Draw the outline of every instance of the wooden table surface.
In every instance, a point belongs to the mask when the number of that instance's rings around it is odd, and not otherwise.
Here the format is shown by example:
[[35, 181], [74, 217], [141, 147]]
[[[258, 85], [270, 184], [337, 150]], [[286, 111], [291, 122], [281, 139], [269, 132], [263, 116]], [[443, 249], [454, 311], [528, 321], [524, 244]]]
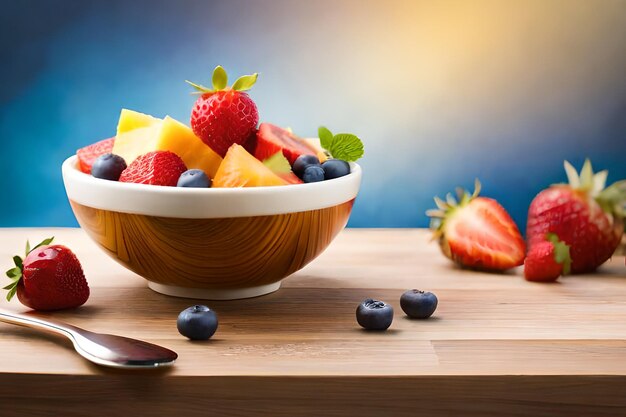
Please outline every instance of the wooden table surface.
[[[92, 290], [90, 301], [78, 310], [42, 314], [99, 332], [113, 333], [161, 344], [178, 352], [180, 358], [172, 369], [151, 371], [120, 371], [94, 366], [73, 352], [69, 341], [18, 327], [0, 323], [0, 416], [81, 415], [94, 411], [111, 416], [121, 415], [311, 416], [441, 416], [499, 416], [503, 415], [626, 416], [626, 268], [623, 257], [615, 257], [593, 276], [568, 277], [555, 284], [526, 283], [518, 270], [504, 275], [462, 271], [447, 262], [425, 230], [345, 230], [317, 260], [283, 282], [282, 290], [267, 296], [239, 301], [205, 302], [219, 314], [219, 330], [209, 342], [190, 342], [178, 334], [175, 323], [178, 312], [197, 301], [172, 298], [150, 291], [143, 279], [117, 265], [95, 246], [80, 229], [0, 229], [0, 257], [9, 269], [11, 256], [21, 252], [27, 237], [33, 242], [51, 235], [74, 250], [81, 261]], [[394, 322], [388, 332], [374, 333], [361, 330], [354, 319], [358, 302], [369, 297], [390, 301], [395, 310]], [[412, 287], [436, 292], [440, 303], [434, 317], [426, 321], [407, 320], [398, 303], [403, 291]], [[26, 311], [16, 300], [10, 304], [3, 300], [0, 307], [18, 311]]]

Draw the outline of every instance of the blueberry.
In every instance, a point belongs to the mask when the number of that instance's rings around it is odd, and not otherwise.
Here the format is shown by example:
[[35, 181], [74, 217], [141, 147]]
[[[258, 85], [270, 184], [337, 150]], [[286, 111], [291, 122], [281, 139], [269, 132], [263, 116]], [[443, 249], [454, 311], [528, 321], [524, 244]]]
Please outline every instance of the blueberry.
[[298, 157], [295, 161], [292, 167], [293, 172], [301, 179], [303, 178], [304, 171], [308, 166], [313, 165], [320, 165], [320, 162], [316, 155], [303, 154]]
[[184, 336], [192, 340], [207, 340], [214, 334], [218, 326], [218, 321], [217, 316], [214, 311], [203, 305], [195, 305], [183, 310], [179, 315], [177, 321], [177, 327], [179, 332]]
[[408, 316], [412, 318], [425, 319], [431, 316], [437, 308], [438, 300], [436, 296], [432, 293], [413, 289], [414, 290], [409, 290], [403, 293], [400, 300], [401, 308]]
[[346, 161], [338, 159], [329, 159], [321, 165], [324, 170], [325, 174], [325, 180], [337, 178], [350, 174], [350, 165]]
[[120, 156], [111, 153], [107, 153], [99, 156], [92, 165], [91, 172], [92, 176], [97, 178], [115, 181], [119, 180], [121, 174], [127, 167], [125, 160]]
[[301, 179], [305, 183], [309, 183], [323, 181], [325, 176], [323, 168], [319, 165], [310, 165], [305, 168]]
[[368, 330], [386, 330], [391, 325], [393, 318], [393, 308], [384, 302], [371, 299], [366, 299], [357, 307], [356, 314], [357, 322], [364, 328]]
[[199, 169], [189, 169], [181, 174], [179, 178], [177, 183], [177, 187], [204, 188], [209, 188], [211, 185], [211, 181], [204, 171]]

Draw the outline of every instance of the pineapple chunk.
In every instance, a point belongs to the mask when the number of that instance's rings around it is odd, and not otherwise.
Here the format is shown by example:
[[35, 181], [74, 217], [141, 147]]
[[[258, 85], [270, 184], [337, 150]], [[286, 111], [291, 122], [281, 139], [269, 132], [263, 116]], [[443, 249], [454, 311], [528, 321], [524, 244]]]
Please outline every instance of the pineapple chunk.
[[122, 109], [121, 111], [119, 120], [117, 128], [117, 135], [139, 128], [147, 127], [157, 123], [161, 120], [154, 117], [146, 114], [127, 109]]
[[150, 126], [137, 128], [117, 135], [113, 145], [112, 153], [121, 156], [125, 161], [128, 166], [138, 157], [148, 152], [156, 150], [156, 141], [159, 137], [163, 121], [159, 120], [156, 124]]
[[213, 187], [217, 188], [228, 187], [242, 187], [273, 186], [285, 185], [289, 183], [279, 176], [248, 152], [240, 145], [235, 144], [229, 148], [219, 169], [213, 180]]
[[157, 145], [157, 149], [169, 150], [175, 153], [181, 157], [185, 163], [188, 169], [202, 169], [210, 178], [214, 177], [221, 162], [222, 158], [200, 139], [193, 132], [188, 126], [168, 116], [163, 119], [163, 123]]
[[214, 177], [221, 162], [222, 158], [193, 133], [191, 129], [182, 123], [166, 115], [163, 120], [157, 119], [150, 125], [134, 129], [120, 134], [116, 137], [112, 153], [123, 157], [128, 166], [139, 156], [152, 151], [165, 150], [176, 153], [185, 163], [188, 169], [202, 169], [210, 178]]

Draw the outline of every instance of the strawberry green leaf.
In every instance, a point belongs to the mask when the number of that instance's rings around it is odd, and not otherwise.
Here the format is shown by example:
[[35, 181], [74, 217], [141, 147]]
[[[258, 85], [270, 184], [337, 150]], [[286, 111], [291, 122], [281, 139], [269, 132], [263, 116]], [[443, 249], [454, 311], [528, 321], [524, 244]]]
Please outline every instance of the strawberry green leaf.
[[350, 162], [355, 161], [362, 157], [364, 153], [363, 143], [356, 135], [345, 133], [341, 133], [333, 136], [332, 144], [327, 149], [333, 157], [333, 158], [340, 159]]
[[428, 217], [432, 217], [441, 218], [445, 217], [445, 211], [443, 210], [434, 209], [430, 209], [426, 211], [426, 214]]
[[7, 272], [6, 270], [6, 274], [9, 278], [14, 279], [18, 278], [22, 276], [22, 269], [19, 267], [15, 267], [11, 269], [10, 268]]
[[9, 284], [2, 288], [2, 289], [7, 290], [9, 290], [16, 286], [16, 282], [15, 280], [13, 281]]
[[331, 146], [333, 139], [333, 135], [330, 130], [323, 126], [318, 127], [318, 138], [319, 136], [321, 146], [325, 149], [329, 149]]
[[18, 256], [14, 256], [13, 259], [14, 262], [17, 268], [19, 268], [21, 270], [23, 266], [22, 258]]
[[434, 199], [436, 206], [441, 210], [447, 210], [451, 207], [449, 205], [440, 198], [437, 196], [435, 196]]
[[26, 255], [28, 255], [28, 252], [29, 254], [31, 250], [29, 240], [27, 240], [25, 250]]
[[554, 248], [554, 256], [555, 262], [562, 265], [562, 275], [569, 275], [571, 268], [571, 262], [570, 247], [564, 242], [560, 240], [556, 234], [552, 233], [548, 233], [545, 238], [552, 243]]
[[227, 85], [228, 78], [226, 72], [223, 67], [218, 65], [213, 71], [212, 80], [213, 89], [216, 91], [223, 90]]
[[478, 178], [475, 178], [474, 185], [474, 191], [470, 199], [470, 200], [475, 198], [479, 196], [482, 189], [482, 185]]
[[598, 196], [606, 187], [606, 183], [608, 176], [608, 170], [603, 170], [593, 175], [593, 182], [592, 186], [591, 195], [594, 197]]
[[264, 160], [263, 159], [263, 164], [275, 173], [286, 173], [291, 172], [291, 166], [286, 158], [281, 151], [280, 151], [275, 154]]
[[[8, 289], [9, 291], [6, 296], [6, 300], [9, 301], [13, 298], [16, 293], [17, 289], [17, 284], [14, 285], [10, 287], [8, 286], [3, 289]], [[8, 287], [10, 288], [7, 288]]]
[[578, 173], [571, 163], [568, 162], [570, 161], [564, 161], [564, 166], [568, 180], [568, 182], [571, 186], [572, 188], [577, 189], [580, 187], [580, 182], [579, 178]]
[[240, 91], [244, 91], [248, 90], [255, 84], [258, 77], [258, 73], [255, 73], [251, 75], [247, 75], [243, 76], [236, 80], [232, 87], [233, 90]]
[[186, 80], [184, 81], [197, 90], [191, 93], [192, 94], [202, 94], [215, 92], [213, 90], [209, 88], [202, 85], [191, 82], [191, 81]]
[[590, 191], [593, 186], [593, 171], [591, 163], [589, 159], [586, 159], [583, 165], [580, 175], [580, 184], [581, 188]]
[[601, 192], [596, 199], [605, 212], [610, 213], [615, 213], [621, 216], [622, 214], [623, 208], [626, 203], [626, 180], [622, 180], [614, 183]]
[[51, 244], [54, 239], [54, 237], [49, 238], [45, 239], [34, 247], [33, 247], [31, 251], [36, 249], [42, 246], [45, 246]]

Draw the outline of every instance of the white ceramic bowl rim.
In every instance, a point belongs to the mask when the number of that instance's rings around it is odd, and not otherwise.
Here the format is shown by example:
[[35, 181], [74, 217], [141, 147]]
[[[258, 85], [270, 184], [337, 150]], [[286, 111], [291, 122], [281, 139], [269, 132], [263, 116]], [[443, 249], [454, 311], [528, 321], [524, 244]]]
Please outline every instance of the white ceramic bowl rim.
[[164, 217], [187, 218], [222, 218], [270, 215], [306, 211], [335, 206], [355, 198], [359, 189], [362, 172], [359, 164], [351, 163], [351, 173], [343, 177], [315, 183], [266, 187], [228, 188], [212, 188], [208, 189], [169, 187], [140, 184], [123, 183], [95, 178], [80, 171], [77, 166], [77, 156], [72, 156], [65, 160], [62, 166], [63, 181], [69, 199], [84, 206], [118, 212]]

